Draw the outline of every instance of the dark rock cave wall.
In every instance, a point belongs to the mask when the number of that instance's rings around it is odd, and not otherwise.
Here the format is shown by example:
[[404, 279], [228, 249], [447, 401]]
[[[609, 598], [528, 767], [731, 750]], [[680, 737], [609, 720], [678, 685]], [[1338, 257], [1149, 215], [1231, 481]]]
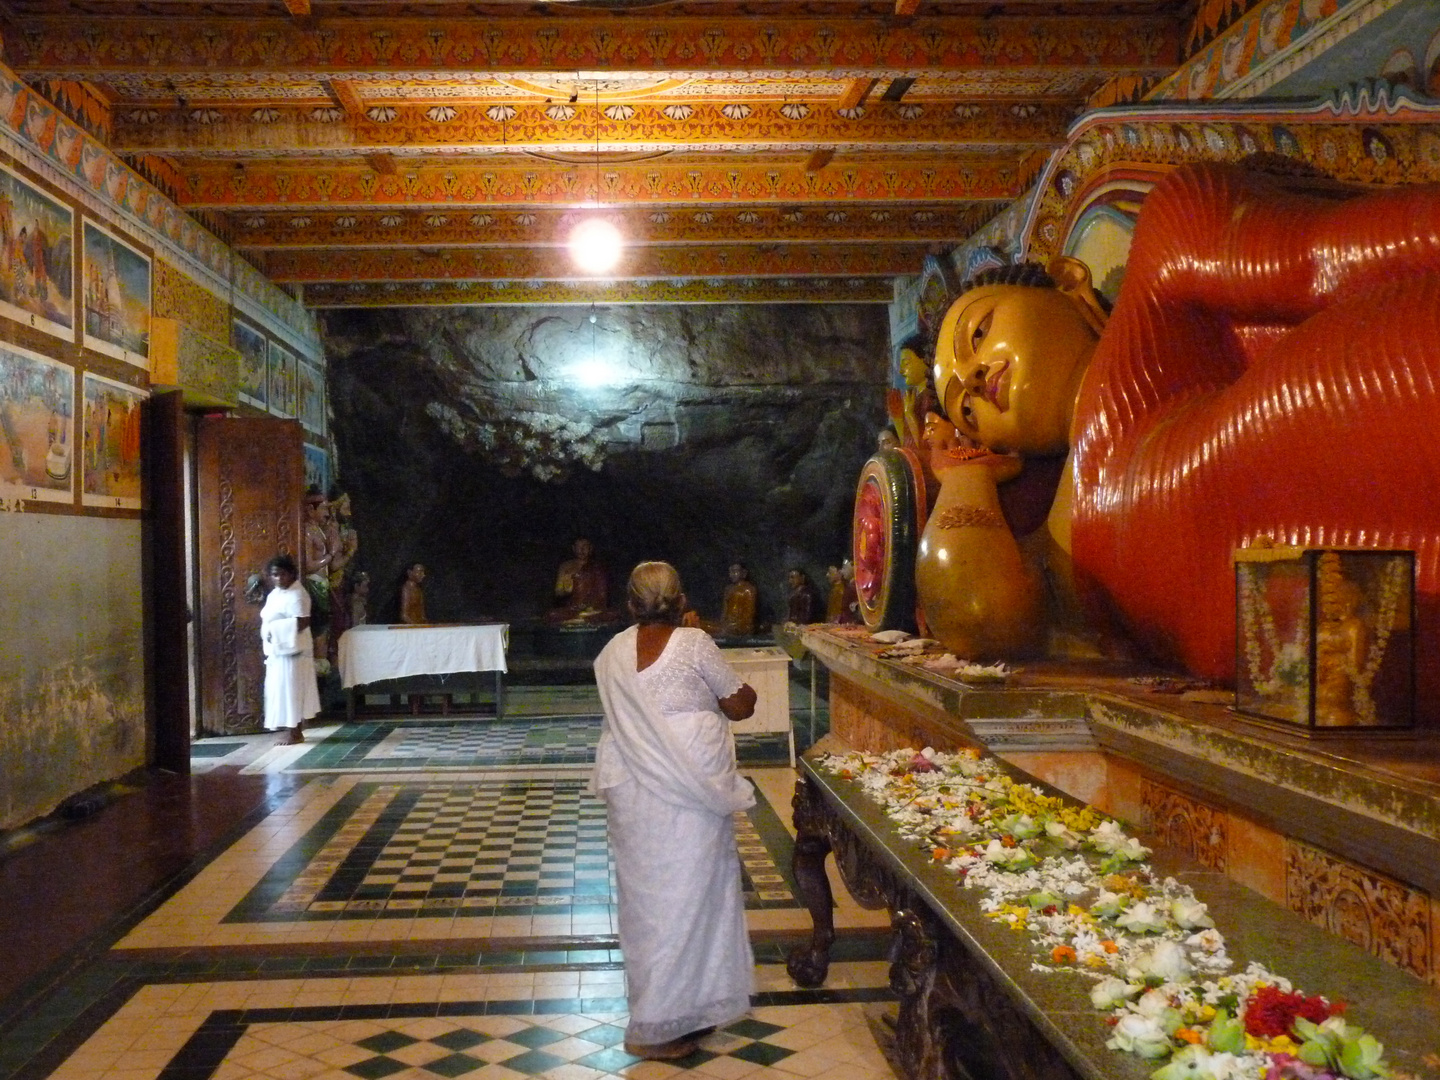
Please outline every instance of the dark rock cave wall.
[[784, 619], [786, 569], [803, 566], [822, 593], [825, 568], [847, 553], [854, 483], [885, 421], [883, 404], [889, 352], [887, 309], [878, 305], [655, 306], [607, 307], [509, 307], [337, 310], [323, 316], [339, 484], [350, 493], [361, 544], [357, 565], [372, 574], [371, 618], [393, 619], [403, 567], [418, 559], [428, 566], [427, 613], [435, 620], [523, 619], [548, 609], [555, 570], [577, 535], [589, 535], [610, 573], [612, 604], [620, 605], [628, 569], [643, 558], [664, 558], [679, 567], [693, 603], [706, 615], [717, 614], [729, 562], [745, 561], [760, 590], [762, 620]]

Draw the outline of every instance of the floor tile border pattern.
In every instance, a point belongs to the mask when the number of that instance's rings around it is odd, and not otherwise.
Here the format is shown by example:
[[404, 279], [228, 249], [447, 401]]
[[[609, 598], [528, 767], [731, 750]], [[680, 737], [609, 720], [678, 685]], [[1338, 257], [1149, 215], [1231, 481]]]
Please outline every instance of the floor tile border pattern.
[[[230, 969], [224, 960], [210, 970], [194, 970], [206, 964], [181, 961], [161, 965], [142, 961], [99, 962], [70, 987], [69, 1004], [49, 1002], [23, 1024], [8, 1030], [0, 1042], [0, 1080], [44, 1080], [124, 1008], [139, 991], [150, 986], [264, 982], [268, 979], [349, 979], [360, 976], [505, 973], [516, 972], [612, 970], [624, 966], [612, 960], [592, 963], [543, 964], [539, 961], [562, 952], [605, 951], [611, 958], [620, 956], [617, 950], [541, 950], [521, 950], [521, 955], [533, 963], [420, 967], [406, 966], [404, 957], [346, 957], [313, 959], [358, 962], [360, 966], [322, 970], [262, 970], [251, 973]], [[574, 1013], [625, 1014], [629, 1007], [624, 997], [598, 996], [586, 998], [483, 999], [400, 1003], [215, 1010], [210, 1017], [225, 1015], [225, 1025], [339, 1019], [397, 1019], [451, 1016], [509, 1015], [520, 1016]], [[751, 994], [752, 1008], [780, 1005], [844, 1004], [896, 1000], [888, 986], [805, 990], [767, 990]], [[838, 937], [833, 958], [838, 962], [883, 958], [888, 951], [886, 939], [868, 934]], [[780, 941], [755, 944], [758, 963], [782, 964], [786, 946]], [[370, 962], [386, 958], [396, 963], [388, 969]], [[203, 1080], [187, 1068], [182, 1080]], [[87, 984], [89, 993], [77, 993]]]
[[[476, 781], [358, 781], [270, 866], [243, 899], [222, 916], [219, 922], [229, 924], [413, 918], [424, 914], [489, 914], [483, 901], [467, 907], [461, 902], [404, 902], [393, 907], [360, 900], [338, 910], [315, 910], [311, 904], [360, 843], [376, 843], [394, 833], [395, 802], [403, 800], [408, 811], [424, 788], [460, 786], [529, 790], [538, 782], [571, 792], [583, 787], [582, 780], [527, 781], [514, 778]], [[748, 910], [801, 908], [791, 866], [794, 840], [759, 785], [755, 783], [756, 806], [737, 816], [737, 837]], [[612, 895], [592, 904], [566, 897], [528, 896], [500, 897], [491, 905], [496, 913], [522, 915], [614, 909]], [[373, 834], [383, 820], [391, 825], [384, 838]]]
[[[24, 1023], [0, 1031], [0, 1080], [42, 1080], [94, 1034], [142, 988], [157, 985], [261, 982], [277, 978], [340, 979], [379, 975], [486, 974], [567, 971], [603, 971], [623, 968], [623, 958], [615, 938], [593, 940], [579, 948], [554, 942], [517, 941], [497, 949], [444, 953], [418, 952], [294, 955], [293, 947], [268, 955], [237, 957], [224, 950], [197, 950], [211, 955], [173, 959], [132, 958], [115, 951], [94, 962], [45, 1001]], [[839, 934], [831, 951], [833, 965], [889, 959], [891, 933], [871, 930]], [[752, 996], [753, 1005], [842, 1003], [853, 1000], [889, 1000], [882, 987], [864, 991], [882, 997], [846, 997], [861, 991], [823, 989], [808, 991], [766, 991]], [[753, 942], [757, 964], [781, 966], [795, 937]], [[546, 999], [572, 1006], [576, 999]], [[535, 1010], [533, 1003], [521, 1002], [518, 1008]]]
[[[593, 998], [499, 999], [421, 1003], [400, 1003], [213, 1010], [159, 1074], [157, 1080], [208, 1080], [252, 1024], [490, 1016], [591, 1015], [617, 1024], [629, 1009], [624, 997], [597, 997]], [[752, 995], [752, 1009], [776, 1005], [837, 1004], [894, 1001], [897, 996], [888, 987], [827, 990], [766, 991]], [[754, 1022], [747, 1018], [730, 1026], [738, 1029]]]

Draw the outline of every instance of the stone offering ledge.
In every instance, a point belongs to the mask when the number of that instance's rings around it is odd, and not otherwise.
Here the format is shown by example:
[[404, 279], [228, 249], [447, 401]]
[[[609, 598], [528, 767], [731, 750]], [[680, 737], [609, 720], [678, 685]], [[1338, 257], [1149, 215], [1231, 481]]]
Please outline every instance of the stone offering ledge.
[[1153, 841], [1223, 874], [1428, 982], [1440, 981], [1440, 754], [1426, 731], [1403, 737], [1366, 734], [1315, 741], [1247, 721], [1228, 710], [1218, 692], [1188, 695], [1153, 692], [1133, 677], [1149, 673], [1114, 665], [1034, 663], [999, 686], [972, 685], [876, 655], [881, 647], [819, 626], [800, 631], [798, 642], [831, 672], [831, 731], [853, 746], [873, 752], [908, 745], [946, 749], [978, 745], [1035, 776], [1148, 832]]
[[[1088, 999], [1092, 980], [1076, 972], [1036, 969], [1042, 959], [1028, 938], [980, 912], [981, 891], [962, 888], [959, 878], [905, 839], [857, 784], [816, 766], [817, 755], [851, 749], [832, 734], [805, 755], [796, 795], [797, 863], [832, 849], [846, 886], [865, 907], [889, 907], [900, 939], [891, 982], [902, 996], [895, 1051], [908, 1075], [1016, 1077], [1144, 1078], [1157, 1064], [1104, 1047], [1112, 1030]], [[1346, 1016], [1383, 1040], [1389, 1063], [1416, 1077], [1435, 1077], [1436, 1030], [1440, 1030], [1440, 992], [1308, 923], [1214, 871], [1162, 852], [1149, 861], [1154, 872], [1179, 879], [1207, 904], [1238, 971], [1254, 960], [1292, 980], [1301, 989], [1350, 1003]], [[816, 956], [815, 944], [792, 955], [791, 972], [802, 978]], [[1002, 765], [1018, 779], [1030, 780], [1018, 770]]]

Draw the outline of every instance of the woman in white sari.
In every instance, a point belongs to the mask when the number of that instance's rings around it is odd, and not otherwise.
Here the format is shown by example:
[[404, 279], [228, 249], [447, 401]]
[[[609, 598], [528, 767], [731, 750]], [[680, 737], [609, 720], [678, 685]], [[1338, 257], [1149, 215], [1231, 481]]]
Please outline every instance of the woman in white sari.
[[712, 639], [703, 630], [678, 627], [686, 603], [677, 572], [664, 562], [637, 565], [629, 581], [629, 608], [638, 624], [613, 638], [594, 663], [604, 713], [593, 783], [607, 803], [609, 837], [617, 868], [619, 937], [626, 968], [630, 1011], [625, 1051], [649, 1059], [677, 1059], [692, 1053], [704, 1032], [739, 1018], [749, 1010], [754, 965], [745, 917], [732, 814], [755, 804], [752, 788], [736, 771], [734, 741], [728, 724], [752, 715], [757, 695], [727, 665]]
[[277, 555], [266, 564], [266, 575], [273, 585], [261, 610], [261, 640], [265, 657], [264, 708], [264, 727], [282, 732], [281, 745], [303, 742], [303, 721], [315, 716], [320, 710], [310, 619], [310, 597], [299, 580], [295, 561], [287, 555]]

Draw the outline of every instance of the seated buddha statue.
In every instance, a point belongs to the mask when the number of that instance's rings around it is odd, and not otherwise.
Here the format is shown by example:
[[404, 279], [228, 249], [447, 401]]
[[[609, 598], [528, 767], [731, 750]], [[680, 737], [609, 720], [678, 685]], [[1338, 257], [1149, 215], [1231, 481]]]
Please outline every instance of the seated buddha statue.
[[729, 583], [724, 591], [721, 630], [724, 637], [747, 637], [755, 634], [757, 589], [753, 582], [749, 580], [748, 569], [738, 561], [731, 564], [728, 571]]
[[[941, 406], [960, 432], [994, 450], [1020, 456], [1066, 454], [1065, 467], [1045, 523], [1033, 536], [1011, 537], [1046, 575], [1051, 597], [1069, 592], [1090, 613], [1111, 612], [1147, 654], [1211, 679], [1231, 680], [1235, 661], [1235, 602], [1231, 552], [1264, 535], [1289, 546], [1401, 548], [1416, 551], [1418, 632], [1434, 639], [1440, 630], [1440, 502], [1426, 494], [1440, 467], [1440, 265], [1440, 190], [1420, 186], [1353, 193], [1311, 189], [1236, 166], [1208, 164], [1176, 168], [1147, 195], [1134, 235], [1123, 288], [1108, 320], [1095, 299], [1083, 266], [1063, 259], [1044, 272], [1012, 267], [975, 278], [946, 313], [937, 342], [934, 383]], [[1417, 667], [1419, 713], [1440, 719], [1440, 655], [1428, 655]]]
[[562, 562], [557, 573], [554, 591], [554, 607], [548, 617], [552, 622], [611, 622], [615, 617], [608, 604], [608, 576], [604, 567], [595, 559], [593, 545], [587, 537], [578, 537], [572, 545], [572, 557]]

